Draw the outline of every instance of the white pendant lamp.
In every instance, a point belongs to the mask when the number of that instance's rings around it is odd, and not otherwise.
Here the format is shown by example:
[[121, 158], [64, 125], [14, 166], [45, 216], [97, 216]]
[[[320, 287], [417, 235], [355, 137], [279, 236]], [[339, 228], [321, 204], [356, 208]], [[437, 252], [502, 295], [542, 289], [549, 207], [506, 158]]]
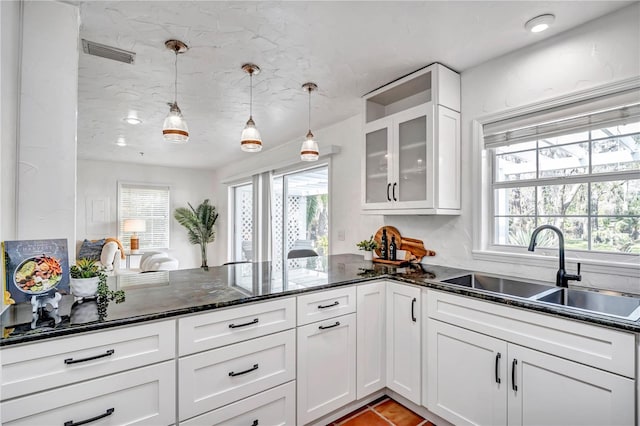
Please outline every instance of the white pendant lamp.
[[302, 161], [317, 161], [319, 157], [319, 153], [318, 146], [317, 142], [314, 140], [314, 136], [311, 131], [311, 91], [317, 91], [318, 87], [315, 83], [310, 82], [303, 84], [302, 88], [309, 93], [309, 108], [308, 112], [309, 122], [309, 129], [305, 139], [302, 144], [301, 150], [300, 157]]
[[243, 71], [249, 74], [250, 78], [250, 116], [241, 135], [241, 150], [247, 152], [259, 152], [262, 148], [262, 140], [259, 132], [252, 117], [252, 76], [260, 73], [260, 68], [254, 64], [249, 63], [242, 66]]
[[169, 40], [165, 42], [166, 48], [173, 51], [175, 54], [175, 70], [174, 101], [167, 104], [171, 107], [169, 113], [164, 121], [163, 130], [163, 136], [165, 141], [178, 144], [186, 143], [189, 139], [189, 133], [187, 124], [177, 104], [177, 61], [178, 55], [187, 51], [188, 49], [187, 45], [178, 40]]

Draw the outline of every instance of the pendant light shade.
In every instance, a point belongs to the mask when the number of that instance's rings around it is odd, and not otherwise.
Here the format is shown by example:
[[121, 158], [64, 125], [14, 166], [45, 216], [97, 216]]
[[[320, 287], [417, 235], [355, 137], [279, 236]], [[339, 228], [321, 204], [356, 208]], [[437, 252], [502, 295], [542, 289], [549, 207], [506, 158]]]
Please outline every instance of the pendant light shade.
[[182, 42], [178, 40], [169, 40], [165, 42], [166, 48], [173, 51], [175, 54], [175, 67], [174, 102], [167, 104], [171, 107], [169, 113], [164, 121], [163, 128], [163, 136], [165, 141], [178, 144], [188, 142], [189, 138], [189, 133], [187, 124], [177, 103], [177, 61], [178, 55], [187, 51], [188, 47]]
[[252, 77], [260, 72], [260, 68], [254, 64], [244, 64], [242, 67], [243, 71], [249, 74], [250, 78], [250, 116], [241, 135], [241, 149], [246, 152], [258, 152], [262, 150], [262, 140], [259, 132], [252, 117]]
[[302, 144], [300, 155], [301, 161], [317, 161], [319, 157], [318, 145], [314, 138], [314, 136], [310, 130], [311, 126], [311, 92], [317, 90], [318, 86], [314, 83], [308, 82], [310, 83], [305, 83], [302, 87], [309, 95], [309, 109], [308, 113], [309, 121], [309, 129], [305, 139]]

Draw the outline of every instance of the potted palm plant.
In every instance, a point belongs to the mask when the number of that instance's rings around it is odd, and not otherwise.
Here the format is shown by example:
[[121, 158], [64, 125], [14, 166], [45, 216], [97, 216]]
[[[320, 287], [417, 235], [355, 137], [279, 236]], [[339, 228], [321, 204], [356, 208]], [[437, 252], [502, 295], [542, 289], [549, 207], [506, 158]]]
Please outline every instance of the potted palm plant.
[[364, 260], [371, 261], [373, 257], [373, 250], [379, 247], [377, 243], [374, 239], [372, 234], [369, 240], [364, 240], [357, 243], [356, 245], [359, 249], [364, 251]]
[[201, 253], [201, 267], [208, 270], [207, 257], [207, 245], [215, 240], [215, 235], [214, 226], [218, 217], [215, 206], [209, 204], [209, 199], [205, 199], [202, 203], [195, 208], [188, 202], [188, 208], [184, 207], [180, 207], [175, 210], [174, 215], [175, 219], [183, 226], [187, 229], [189, 242], [195, 245], [200, 245]]

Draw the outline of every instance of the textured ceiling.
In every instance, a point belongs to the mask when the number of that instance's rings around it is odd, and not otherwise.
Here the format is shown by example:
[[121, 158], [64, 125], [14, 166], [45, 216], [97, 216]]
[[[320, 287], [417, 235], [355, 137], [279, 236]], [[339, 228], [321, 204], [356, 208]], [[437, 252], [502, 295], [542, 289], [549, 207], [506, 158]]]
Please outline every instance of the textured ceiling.
[[[249, 79], [241, 70], [242, 63], [255, 62], [263, 71], [254, 78], [254, 118], [263, 138], [264, 150], [299, 137], [301, 141], [307, 130], [307, 95], [300, 88], [305, 81], [317, 82], [320, 90], [312, 96], [312, 129], [320, 128], [360, 113], [362, 95], [394, 79], [436, 61], [460, 71], [553, 35], [622, 7], [629, 3], [612, 1], [510, 2], [438, 2], [358, 1], [320, 2], [89, 1], [79, 2], [82, 23], [80, 32], [81, 38], [135, 52], [136, 62], [130, 65], [80, 53], [78, 116], [78, 155], [80, 159], [97, 159], [184, 167], [215, 168], [256, 154], [240, 152], [239, 137], [248, 117]], [[171, 38], [180, 39], [189, 45], [190, 50], [179, 57], [178, 102], [188, 123], [191, 139], [187, 145], [167, 144], [162, 139], [162, 124], [173, 96], [174, 54], [164, 48], [164, 41]], [[549, 31], [531, 35], [523, 29], [524, 21], [543, 13], [554, 13], [557, 21]], [[144, 123], [134, 126], [122, 121], [133, 110]], [[126, 138], [127, 146], [120, 147], [115, 144], [118, 137]]]

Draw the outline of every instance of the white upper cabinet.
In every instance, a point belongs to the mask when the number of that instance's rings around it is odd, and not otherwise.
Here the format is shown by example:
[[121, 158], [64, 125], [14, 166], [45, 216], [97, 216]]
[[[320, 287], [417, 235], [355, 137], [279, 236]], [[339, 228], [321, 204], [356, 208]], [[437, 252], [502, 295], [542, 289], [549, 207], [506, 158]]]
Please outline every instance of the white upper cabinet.
[[374, 91], [364, 97], [364, 125], [362, 171], [362, 208], [365, 213], [381, 214], [460, 214], [460, 78], [458, 74], [439, 64], [433, 64]]

